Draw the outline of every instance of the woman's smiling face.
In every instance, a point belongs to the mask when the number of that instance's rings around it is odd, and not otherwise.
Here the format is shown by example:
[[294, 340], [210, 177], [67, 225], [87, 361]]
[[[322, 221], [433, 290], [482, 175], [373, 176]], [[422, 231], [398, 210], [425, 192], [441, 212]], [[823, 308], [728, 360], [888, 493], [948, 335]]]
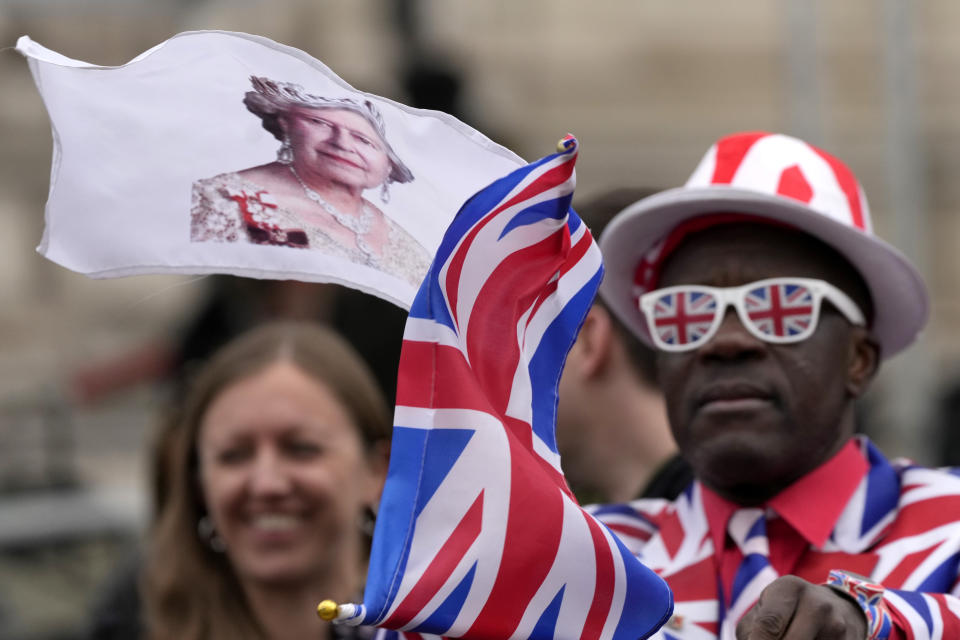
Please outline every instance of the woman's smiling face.
[[268, 583], [287, 583], [306, 580], [320, 572], [328, 571], [339, 555], [349, 557], [359, 549], [358, 517], [364, 507], [375, 502], [382, 480], [371, 467], [355, 423], [328, 387], [289, 362], [279, 361], [225, 388], [211, 403], [202, 421], [197, 444], [201, 490], [210, 516], [239, 579]]
[[379, 134], [367, 119], [354, 111], [343, 109], [292, 107], [281, 119], [282, 126], [289, 137], [297, 170], [309, 182], [332, 182], [363, 190], [376, 187], [385, 181], [392, 167], [383, 142]]

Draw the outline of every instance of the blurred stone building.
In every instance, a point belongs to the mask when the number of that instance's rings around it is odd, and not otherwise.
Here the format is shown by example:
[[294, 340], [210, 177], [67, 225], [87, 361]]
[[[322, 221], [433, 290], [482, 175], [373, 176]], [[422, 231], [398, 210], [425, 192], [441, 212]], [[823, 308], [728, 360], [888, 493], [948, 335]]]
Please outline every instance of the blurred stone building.
[[[582, 198], [621, 185], [664, 187], [680, 186], [713, 139], [731, 131], [761, 129], [800, 135], [844, 159], [861, 178], [879, 234], [907, 253], [925, 272], [933, 303], [931, 323], [919, 345], [888, 363], [864, 413], [871, 433], [887, 451], [938, 463], [931, 411], [948, 382], [960, 376], [960, 84], [955, 81], [960, 67], [960, 5], [952, 0], [812, 2], [808, 0], [746, 0], [734, 3], [543, 0], [134, 0], [0, 0], [0, 46], [11, 46], [23, 34], [67, 56], [103, 65], [119, 65], [177, 32], [199, 28], [252, 32], [307, 51], [357, 88], [413, 104], [418, 78], [445, 77], [459, 116], [528, 160], [549, 153], [560, 136], [573, 131], [581, 141], [577, 194]], [[177, 327], [203, 294], [203, 280], [163, 276], [93, 281], [45, 261], [36, 254], [49, 178], [51, 139], [48, 121], [23, 59], [13, 50], [0, 51], [0, 364], [0, 444], [22, 441], [25, 425], [38, 424], [44, 407], [57, 402], [70, 417], [75, 473], [88, 483], [142, 487], [143, 445], [151, 428], [155, 397], [136, 389], [105, 405], [77, 408], [63, 389], [70, 372], [88, 362], [120, 353]]]

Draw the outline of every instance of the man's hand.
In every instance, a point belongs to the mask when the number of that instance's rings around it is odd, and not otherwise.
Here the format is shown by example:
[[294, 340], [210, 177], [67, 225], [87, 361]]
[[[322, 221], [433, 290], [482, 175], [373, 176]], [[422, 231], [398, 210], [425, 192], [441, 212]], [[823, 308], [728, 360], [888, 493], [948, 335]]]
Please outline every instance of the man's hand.
[[867, 636], [866, 616], [854, 600], [827, 586], [815, 585], [795, 576], [786, 576], [777, 579], [764, 589], [756, 605], [743, 616], [736, 628], [737, 640], [864, 640]]

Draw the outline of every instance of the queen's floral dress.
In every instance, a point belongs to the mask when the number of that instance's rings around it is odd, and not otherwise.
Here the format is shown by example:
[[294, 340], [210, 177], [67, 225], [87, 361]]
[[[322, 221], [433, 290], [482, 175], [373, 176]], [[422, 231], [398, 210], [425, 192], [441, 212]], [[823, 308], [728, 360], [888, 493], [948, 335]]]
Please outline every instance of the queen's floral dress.
[[384, 218], [389, 227], [388, 241], [380, 254], [366, 253], [357, 246], [347, 246], [329, 234], [323, 226], [306, 223], [294, 213], [281, 207], [267, 190], [243, 178], [234, 171], [195, 182], [193, 186], [191, 213], [191, 241], [196, 242], [241, 242], [319, 250], [328, 255], [342, 258], [377, 269], [418, 286], [429, 268], [431, 257], [427, 251], [414, 237], [388, 217]]

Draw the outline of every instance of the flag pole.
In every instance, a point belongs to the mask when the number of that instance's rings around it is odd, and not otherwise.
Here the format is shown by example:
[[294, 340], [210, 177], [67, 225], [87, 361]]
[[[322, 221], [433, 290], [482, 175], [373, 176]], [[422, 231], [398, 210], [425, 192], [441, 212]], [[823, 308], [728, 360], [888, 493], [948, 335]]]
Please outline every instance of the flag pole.
[[317, 607], [317, 614], [322, 620], [338, 623], [352, 625], [358, 625], [363, 618], [365, 611], [363, 605], [351, 604], [337, 604], [334, 600], [327, 599], [320, 602]]

